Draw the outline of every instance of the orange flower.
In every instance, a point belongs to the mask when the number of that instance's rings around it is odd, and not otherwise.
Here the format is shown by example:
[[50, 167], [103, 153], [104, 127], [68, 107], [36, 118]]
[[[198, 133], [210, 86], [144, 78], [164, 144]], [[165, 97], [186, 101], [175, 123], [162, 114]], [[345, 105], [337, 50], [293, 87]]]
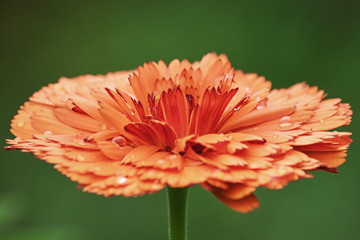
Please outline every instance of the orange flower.
[[199, 184], [231, 208], [240, 212], [249, 212], [258, 206], [258, 201], [253, 193], [260, 186], [272, 189], [280, 189], [290, 181], [312, 177], [307, 171], [318, 170], [336, 172], [336, 167], [345, 161], [346, 151], [351, 141], [348, 132], [331, 132], [327, 131], [350, 123], [352, 113], [349, 104], [340, 103], [340, 99], [323, 99], [326, 95], [316, 87], [310, 87], [304, 83], [297, 84], [287, 89], [270, 90], [271, 83], [255, 74], [246, 74], [233, 68], [225, 55], [212, 54], [205, 55], [200, 62], [193, 62], [174, 60], [167, 66], [163, 61], [146, 63], [135, 71], [110, 73], [103, 76], [86, 75], [71, 79], [61, 78], [58, 83], [44, 87], [33, 95], [21, 108], [12, 121], [11, 131], [17, 138], [8, 141], [10, 149], [20, 149], [26, 152], [32, 152], [37, 157], [55, 165], [56, 169], [80, 185], [85, 191], [108, 196], [114, 195], [135, 196], [158, 191], [166, 186], [178, 188]]

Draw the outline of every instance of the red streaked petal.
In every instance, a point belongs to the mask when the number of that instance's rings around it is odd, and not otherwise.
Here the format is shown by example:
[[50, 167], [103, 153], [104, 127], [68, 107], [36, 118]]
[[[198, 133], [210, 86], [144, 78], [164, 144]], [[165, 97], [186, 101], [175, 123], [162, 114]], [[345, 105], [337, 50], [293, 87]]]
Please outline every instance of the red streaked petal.
[[189, 115], [188, 106], [184, 94], [181, 89], [177, 88], [175, 91], [163, 92], [161, 96], [161, 104], [163, 113], [166, 123], [170, 125], [174, 129], [176, 133], [178, 138], [185, 136], [187, 132]]
[[210, 90], [206, 90], [201, 99], [197, 115], [195, 130], [195, 133], [202, 135], [206, 133], [213, 132], [215, 129], [225, 109], [232, 98], [236, 93], [236, 89], [231, 90], [231, 91], [224, 94], [219, 94], [214, 88]]

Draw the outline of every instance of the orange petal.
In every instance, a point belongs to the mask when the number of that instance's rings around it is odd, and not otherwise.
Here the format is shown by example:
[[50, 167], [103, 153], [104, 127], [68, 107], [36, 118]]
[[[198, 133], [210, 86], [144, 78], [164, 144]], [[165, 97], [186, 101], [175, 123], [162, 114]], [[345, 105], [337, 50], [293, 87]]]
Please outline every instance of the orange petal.
[[161, 148], [157, 146], [147, 145], [142, 145], [137, 147], [132, 150], [123, 158], [122, 163], [128, 163], [135, 162], [140, 160], [145, 159], [161, 149]]
[[97, 132], [102, 130], [101, 128], [101, 124], [96, 120], [87, 115], [74, 112], [64, 108], [58, 108], [54, 110], [54, 113], [55, 117], [63, 123], [67, 125], [75, 128], [84, 130], [88, 131]]
[[221, 195], [216, 195], [214, 194], [218, 199], [230, 208], [238, 212], [245, 213], [247, 213], [259, 207], [259, 202], [255, 195], [253, 194], [251, 194], [241, 199], [234, 200], [232, 199], [227, 198]]

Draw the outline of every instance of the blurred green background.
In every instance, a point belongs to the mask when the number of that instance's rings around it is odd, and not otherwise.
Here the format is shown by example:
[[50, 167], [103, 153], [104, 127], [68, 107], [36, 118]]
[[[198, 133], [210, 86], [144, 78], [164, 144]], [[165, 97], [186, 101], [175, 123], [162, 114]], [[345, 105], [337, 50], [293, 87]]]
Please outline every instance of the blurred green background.
[[[314, 179], [298, 181], [279, 191], [257, 190], [261, 208], [249, 214], [241, 214], [230, 210], [207, 192], [198, 187], [191, 188], [189, 198], [189, 239], [255, 239], [270, 240], [325, 239], [329, 240], [346, 239], [360, 239], [360, 186], [360, 157], [358, 112], [360, 101], [359, 87], [360, 51], [360, 26], [359, 1], [216, 1], [56, 1], [0, 1], [0, 68], [1, 78], [0, 97], [2, 146], [6, 145], [4, 138], [12, 138], [9, 128], [10, 121], [17, 110], [35, 91], [63, 76], [72, 77], [87, 73], [97, 74], [126, 69], [132, 69], [146, 61], [162, 59], [167, 62], [175, 58], [197, 60], [210, 51], [227, 54], [234, 66], [247, 72], [256, 72], [272, 81], [275, 88], [284, 87], [303, 81], [325, 90], [330, 98], [339, 96], [345, 102], [350, 102], [355, 113], [352, 125], [341, 129], [353, 132], [354, 143], [350, 146], [348, 161], [339, 168], [340, 174], [316, 173]], [[165, 190], [153, 195], [135, 198], [112, 197], [106, 198], [78, 190], [75, 184], [54, 170], [52, 166], [34, 158], [31, 154], [1, 151], [0, 172], [0, 240], [32, 240], [163, 239], [167, 239], [167, 219]]]

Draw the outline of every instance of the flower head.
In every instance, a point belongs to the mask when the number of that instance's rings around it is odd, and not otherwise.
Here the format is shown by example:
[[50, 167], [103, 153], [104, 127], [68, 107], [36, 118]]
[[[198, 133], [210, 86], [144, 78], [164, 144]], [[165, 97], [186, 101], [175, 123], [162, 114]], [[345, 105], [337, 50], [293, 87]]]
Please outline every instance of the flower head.
[[324, 99], [325, 93], [316, 87], [310, 87], [304, 83], [297, 84], [287, 89], [270, 90], [271, 83], [255, 74], [246, 74], [233, 68], [225, 55], [218, 56], [212, 53], [204, 56], [199, 62], [173, 60], [168, 66], [163, 61], [146, 63], [135, 71], [110, 73], [102, 76], [85, 75], [71, 79], [61, 78], [58, 83], [52, 84], [35, 93], [21, 108], [11, 123], [11, 131], [17, 138], [8, 141], [10, 148], [34, 153], [36, 157], [54, 165], [56, 169], [74, 181], [78, 182], [84, 191], [109, 196], [113, 195], [134, 196], [155, 192], [167, 186], [179, 188], [198, 184], [213, 193], [217, 198], [236, 211], [249, 212], [258, 206], [258, 201], [253, 193], [259, 186], [274, 189], [281, 189], [290, 181], [312, 177], [307, 171], [318, 170], [336, 172], [336, 168], [345, 161], [346, 151], [351, 141], [348, 132], [329, 132], [334, 128], [349, 124], [352, 112], [348, 104], [341, 103], [340, 99]]

